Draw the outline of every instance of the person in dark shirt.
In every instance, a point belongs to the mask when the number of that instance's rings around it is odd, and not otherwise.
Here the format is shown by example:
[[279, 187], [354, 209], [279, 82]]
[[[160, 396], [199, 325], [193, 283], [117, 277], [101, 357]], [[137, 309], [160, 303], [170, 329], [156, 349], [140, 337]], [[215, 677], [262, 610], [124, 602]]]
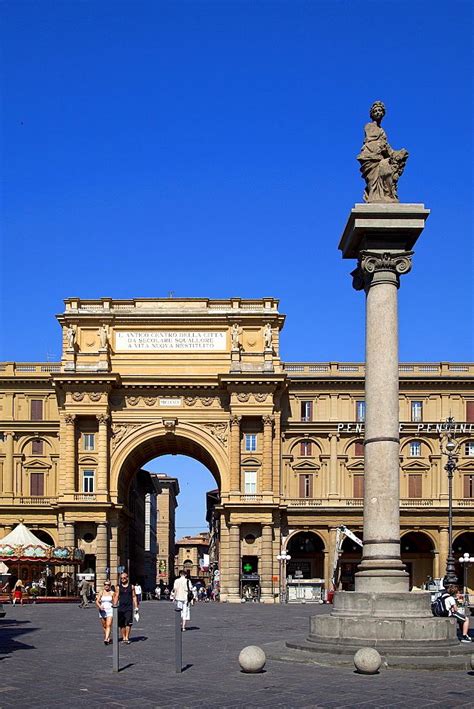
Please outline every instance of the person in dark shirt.
[[118, 605], [118, 625], [121, 630], [122, 637], [124, 644], [130, 644], [130, 633], [133, 622], [133, 613], [138, 607], [137, 600], [134, 587], [130, 584], [128, 574], [124, 571], [120, 576], [120, 580], [114, 595], [114, 605]]

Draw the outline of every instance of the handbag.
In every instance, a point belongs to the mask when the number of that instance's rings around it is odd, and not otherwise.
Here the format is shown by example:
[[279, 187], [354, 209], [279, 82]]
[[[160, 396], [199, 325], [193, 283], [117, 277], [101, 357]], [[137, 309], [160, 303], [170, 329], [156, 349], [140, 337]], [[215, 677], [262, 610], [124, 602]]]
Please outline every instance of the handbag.
[[189, 589], [189, 582], [188, 580], [187, 589], [188, 587], [187, 596], [187, 602], [190, 603], [193, 601], [194, 597], [193, 591]]

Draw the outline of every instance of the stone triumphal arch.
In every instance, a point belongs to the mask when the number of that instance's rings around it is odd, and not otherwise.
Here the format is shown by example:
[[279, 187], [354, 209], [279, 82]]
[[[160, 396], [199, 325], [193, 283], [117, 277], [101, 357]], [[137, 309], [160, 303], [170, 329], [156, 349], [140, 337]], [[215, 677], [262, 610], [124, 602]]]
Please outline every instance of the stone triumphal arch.
[[[128, 301], [67, 299], [65, 312], [58, 317], [63, 330], [62, 371], [54, 375], [60, 419], [60, 474], [62, 478], [63, 539], [66, 545], [73, 543], [74, 526], [81, 517], [80, 503], [90, 503], [90, 494], [78, 492], [82, 467], [96, 465], [97, 480], [94, 489], [94, 521], [98, 523], [96, 549], [98, 583], [107, 569], [126, 563], [127, 548], [128, 492], [132, 479], [148, 461], [166, 453], [184, 453], [202, 462], [212, 472], [220, 492], [219, 521], [222, 597], [238, 599], [240, 566], [240, 525], [246, 521], [261, 524], [262, 594], [271, 597], [275, 514], [275, 492], [278, 496], [280, 423], [280, 401], [284, 379], [279, 358], [279, 333], [284, 321], [275, 299], [252, 300], [209, 301], [205, 299], [139, 299]], [[245, 494], [242, 475], [257, 468], [263, 469], [258, 493]], [[247, 456], [242, 449], [242, 431], [261, 433], [263, 445]], [[97, 455], [81, 452], [81, 442], [88, 431], [97, 434]], [[90, 504], [83, 514], [91, 517]]]

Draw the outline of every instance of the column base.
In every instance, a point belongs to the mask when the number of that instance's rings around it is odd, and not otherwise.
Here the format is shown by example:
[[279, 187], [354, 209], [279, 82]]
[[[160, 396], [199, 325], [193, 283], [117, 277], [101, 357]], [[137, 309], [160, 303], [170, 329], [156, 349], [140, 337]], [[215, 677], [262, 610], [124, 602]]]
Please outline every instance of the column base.
[[[432, 616], [430, 604], [430, 593], [375, 593], [339, 592], [335, 594], [333, 611], [328, 615], [310, 617], [310, 631], [306, 641], [289, 641], [284, 644], [293, 651], [298, 651], [315, 663], [331, 665], [353, 665], [353, 654], [362, 647], [374, 647], [379, 651], [386, 666], [428, 669], [461, 669], [469, 662], [473, 646], [461, 644], [457, 638], [457, 621], [452, 618], [436, 618]], [[296, 652], [295, 661], [301, 661]]]

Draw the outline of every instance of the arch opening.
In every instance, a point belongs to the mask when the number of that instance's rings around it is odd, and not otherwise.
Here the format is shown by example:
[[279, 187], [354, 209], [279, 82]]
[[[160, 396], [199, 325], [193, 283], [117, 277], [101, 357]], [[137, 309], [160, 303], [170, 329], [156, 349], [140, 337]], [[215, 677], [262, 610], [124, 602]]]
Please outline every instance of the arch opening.
[[288, 540], [287, 547], [287, 553], [291, 556], [291, 560], [287, 564], [287, 576], [296, 579], [308, 579], [323, 578], [324, 574], [324, 551], [325, 547], [324, 542], [320, 536], [316, 533], [308, 530], [299, 532], [295, 534]]
[[405, 533], [401, 538], [401, 558], [409, 575], [410, 583], [410, 589], [415, 588], [421, 588], [433, 578], [434, 566], [434, 544], [431, 538], [426, 533], [419, 531], [414, 531]]

